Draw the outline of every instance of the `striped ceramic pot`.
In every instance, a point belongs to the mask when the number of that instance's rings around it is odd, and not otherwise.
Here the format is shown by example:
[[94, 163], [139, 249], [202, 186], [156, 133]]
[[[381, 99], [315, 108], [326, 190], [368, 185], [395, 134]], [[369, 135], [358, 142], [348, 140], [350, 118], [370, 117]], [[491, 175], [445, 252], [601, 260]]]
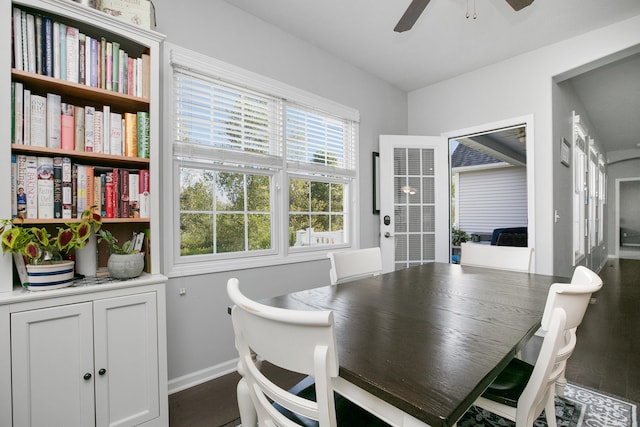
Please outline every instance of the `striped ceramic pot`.
[[65, 260], [63, 261], [52, 261], [39, 264], [30, 264], [26, 265], [28, 281], [28, 289], [33, 291], [57, 289], [73, 285], [74, 271], [74, 261]]

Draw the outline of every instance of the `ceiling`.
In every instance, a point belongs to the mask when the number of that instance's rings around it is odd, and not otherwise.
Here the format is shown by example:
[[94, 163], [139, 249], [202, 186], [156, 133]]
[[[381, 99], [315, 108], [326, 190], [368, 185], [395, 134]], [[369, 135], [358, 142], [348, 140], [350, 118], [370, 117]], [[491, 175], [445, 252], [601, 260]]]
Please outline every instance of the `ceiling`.
[[[392, 30], [412, 0], [224, 0], [235, 6], [406, 91], [412, 91], [543, 46], [551, 44], [640, 14], [640, 0], [537, 0], [530, 6], [516, 12], [503, 0], [432, 0], [411, 30], [398, 34]], [[571, 81], [587, 109], [587, 113], [607, 151], [635, 148], [640, 139], [640, 55], [575, 77]], [[473, 20], [474, 8], [478, 17]], [[470, 17], [466, 18], [468, 8]]]

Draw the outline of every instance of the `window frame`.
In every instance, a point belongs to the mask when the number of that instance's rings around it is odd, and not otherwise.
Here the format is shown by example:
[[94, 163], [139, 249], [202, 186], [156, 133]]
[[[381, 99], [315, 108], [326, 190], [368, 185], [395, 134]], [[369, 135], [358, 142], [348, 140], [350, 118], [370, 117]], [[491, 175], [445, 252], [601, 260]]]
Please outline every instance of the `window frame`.
[[[169, 277], [178, 277], [325, 259], [327, 252], [338, 249], [359, 247], [359, 233], [355, 222], [360, 210], [357, 202], [359, 191], [358, 151], [359, 143], [359, 112], [354, 109], [283, 83], [176, 45], [165, 42], [163, 60], [163, 139], [161, 184], [164, 194], [160, 195], [163, 214], [161, 218], [161, 246], [166, 249], [162, 252], [163, 273]], [[180, 256], [180, 214], [179, 171], [181, 166], [218, 170], [240, 171], [241, 167], [234, 167], [205, 160], [186, 162], [178, 159], [181, 152], [196, 156], [215, 149], [208, 147], [196, 147], [176, 141], [175, 118], [174, 67], [208, 75], [227, 83], [282, 98], [284, 110], [289, 103], [295, 107], [316, 111], [353, 122], [353, 167], [352, 176], [331, 176], [331, 167], [320, 167], [321, 176], [314, 175], [313, 170], [317, 168], [312, 165], [306, 171], [307, 177], [312, 180], [339, 182], [345, 184], [344, 208], [345, 214], [344, 228], [348, 243], [324, 246], [298, 247], [289, 247], [289, 200], [287, 188], [290, 176], [297, 177], [306, 176], [302, 169], [287, 163], [285, 140], [283, 144], [282, 162], [273, 159], [272, 164], [261, 164], [256, 173], [271, 175], [272, 236], [273, 248], [267, 251], [251, 252], [226, 256], [218, 254], [213, 261], [210, 255]], [[246, 161], [247, 153], [230, 154], [233, 159]]]

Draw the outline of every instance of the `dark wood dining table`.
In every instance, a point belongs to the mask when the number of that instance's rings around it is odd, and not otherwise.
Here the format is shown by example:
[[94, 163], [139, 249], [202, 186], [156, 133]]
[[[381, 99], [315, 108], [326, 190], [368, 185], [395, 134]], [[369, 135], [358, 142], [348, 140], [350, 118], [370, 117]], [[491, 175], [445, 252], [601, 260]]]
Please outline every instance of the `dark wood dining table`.
[[334, 383], [336, 391], [373, 412], [393, 425], [412, 426], [452, 426], [463, 415], [477, 398], [539, 328], [549, 287], [553, 282], [567, 282], [568, 278], [439, 263], [431, 263], [338, 285], [312, 289], [263, 300], [264, 304], [284, 308], [310, 310], [332, 310], [334, 315], [340, 367], [338, 380]]

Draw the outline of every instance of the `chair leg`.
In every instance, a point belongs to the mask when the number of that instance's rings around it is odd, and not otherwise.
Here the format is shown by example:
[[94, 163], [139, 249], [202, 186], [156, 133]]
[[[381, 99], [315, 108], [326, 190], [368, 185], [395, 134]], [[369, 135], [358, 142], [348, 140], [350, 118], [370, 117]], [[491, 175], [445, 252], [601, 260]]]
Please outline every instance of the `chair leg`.
[[547, 427], [557, 427], [555, 408], [554, 393], [550, 391], [548, 394], [547, 402], [545, 406], [545, 414], [547, 421]]
[[555, 390], [556, 394], [560, 397], [564, 397], [564, 390], [567, 384], [567, 382], [565, 374], [565, 367], [563, 367], [562, 371], [559, 377], [556, 381], [555, 386]]
[[256, 410], [251, 399], [249, 388], [244, 378], [242, 378], [237, 385], [237, 397], [241, 423], [243, 427], [257, 427], [258, 423]]

